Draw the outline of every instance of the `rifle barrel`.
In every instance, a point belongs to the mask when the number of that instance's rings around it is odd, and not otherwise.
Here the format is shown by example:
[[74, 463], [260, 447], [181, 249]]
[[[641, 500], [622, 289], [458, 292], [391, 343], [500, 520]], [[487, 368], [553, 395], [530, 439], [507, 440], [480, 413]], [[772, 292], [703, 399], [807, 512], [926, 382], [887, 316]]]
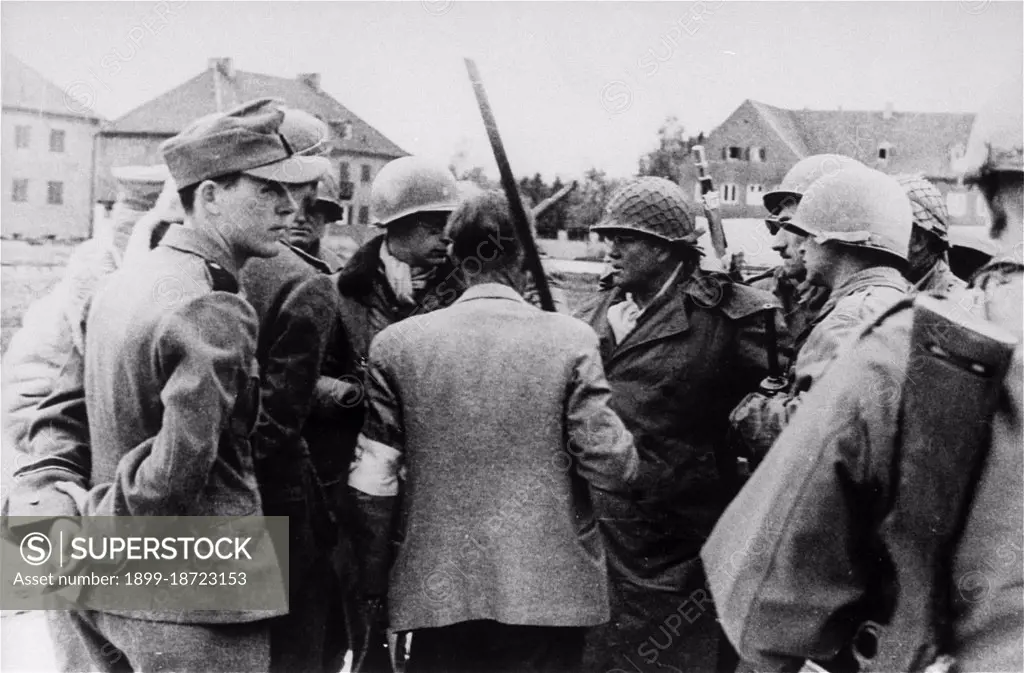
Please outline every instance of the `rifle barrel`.
[[465, 63], [499, 170], [502, 186], [505, 192], [520, 241], [524, 248], [525, 260], [528, 269], [534, 277], [542, 309], [554, 313], [555, 308], [549, 285], [541, 263], [540, 257], [518, 189], [508, 161], [492, 110], [477, 67], [472, 59], [466, 58]]
[[573, 182], [565, 186], [553, 195], [542, 201], [532, 208], [532, 214], [536, 221], [550, 209], [565, 198], [576, 188], [578, 183], [574, 180]]

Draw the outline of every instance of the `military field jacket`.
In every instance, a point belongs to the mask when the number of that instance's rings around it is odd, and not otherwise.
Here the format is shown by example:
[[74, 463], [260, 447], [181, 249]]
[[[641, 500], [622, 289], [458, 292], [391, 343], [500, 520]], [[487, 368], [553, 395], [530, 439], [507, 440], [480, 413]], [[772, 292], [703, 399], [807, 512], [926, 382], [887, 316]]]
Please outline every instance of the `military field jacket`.
[[[849, 644], [856, 628], [889, 597], [898, 596], [879, 529], [891, 500], [900, 452], [899, 391], [906, 382], [912, 312], [906, 311], [891, 317], [839, 357], [828, 377], [810, 392], [803, 407], [722, 518], [702, 552], [715, 603], [728, 637], [744, 658], [772, 671], [808, 657], [827, 662]], [[1017, 335], [1018, 344], [991, 427], [990, 445], [964, 528], [945, 578], [951, 597], [949, 652], [958, 660], [956, 671], [1024, 671], [1024, 502], [1021, 497], [1024, 468], [1021, 338], [1024, 283], [1018, 262], [1016, 272], [984, 274], [978, 281], [984, 296], [977, 313]], [[937, 397], [956, 405], [956, 390], [948, 390]]]

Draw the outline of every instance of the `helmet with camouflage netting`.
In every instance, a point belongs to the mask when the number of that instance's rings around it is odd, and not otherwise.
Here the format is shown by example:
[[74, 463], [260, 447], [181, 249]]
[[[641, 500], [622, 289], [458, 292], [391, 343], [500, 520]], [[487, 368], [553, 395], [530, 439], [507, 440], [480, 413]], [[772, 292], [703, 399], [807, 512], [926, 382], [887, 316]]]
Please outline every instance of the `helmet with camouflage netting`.
[[948, 245], [949, 212], [942, 194], [936, 186], [919, 174], [914, 175], [907, 174], [894, 176], [905, 192], [910, 201], [913, 214], [913, 224], [924, 230], [933, 234]]
[[590, 230], [599, 233], [612, 233], [618, 231], [635, 232], [698, 251], [697, 240], [703, 231], [697, 228], [695, 222], [696, 215], [694, 206], [688, 202], [682, 189], [671, 181], [658, 177], [641, 177], [630, 181], [614, 193], [607, 204], [602, 219]]

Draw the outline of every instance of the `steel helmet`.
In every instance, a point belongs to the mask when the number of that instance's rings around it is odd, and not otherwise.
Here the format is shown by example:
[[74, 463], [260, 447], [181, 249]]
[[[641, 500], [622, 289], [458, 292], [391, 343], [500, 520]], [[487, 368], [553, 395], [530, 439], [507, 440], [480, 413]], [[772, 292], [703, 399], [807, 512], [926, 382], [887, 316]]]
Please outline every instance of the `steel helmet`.
[[829, 241], [886, 252], [907, 261], [913, 218], [910, 202], [900, 184], [893, 178], [873, 169], [863, 167], [856, 170], [845, 170], [835, 174], [822, 176], [806, 190], [791, 222], [784, 225], [806, 235], [812, 236], [819, 244]]
[[1022, 108], [1022, 80], [1019, 74], [1010, 81], [1004, 84], [975, 118], [965, 154], [960, 165], [966, 182], [975, 182], [986, 174], [997, 172], [1010, 172], [1021, 173], [1024, 169], [1024, 114]]
[[767, 192], [763, 196], [763, 202], [766, 209], [775, 215], [780, 211], [787, 200], [797, 203], [811, 184], [824, 175], [831, 175], [839, 173], [845, 168], [851, 165], [864, 166], [859, 162], [847, 156], [835, 154], [819, 154], [802, 159], [790, 169], [777, 189]]
[[371, 189], [370, 208], [373, 221], [380, 226], [385, 226], [399, 219], [415, 213], [428, 212], [452, 212], [459, 204], [459, 191], [457, 183], [451, 171], [443, 165], [420, 157], [408, 156], [391, 161], [383, 167], [374, 180]]
[[318, 181], [316, 198], [314, 208], [324, 214], [325, 221], [330, 222], [341, 220], [344, 214], [344, 210], [339, 200], [338, 195], [339, 191], [337, 182], [331, 174], [327, 173]]
[[921, 229], [931, 232], [948, 245], [949, 212], [942, 194], [934, 185], [922, 176], [923, 175], [904, 175], [894, 176], [904, 190], [911, 203], [913, 215], [913, 223]]
[[696, 228], [694, 207], [688, 202], [682, 189], [671, 181], [658, 177], [641, 177], [630, 181], [614, 193], [607, 204], [602, 219], [590, 229], [595, 232], [632, 231], [647, 234], [671, 243], [684, 244], [698, 250], [697, 241], [703, 231]]

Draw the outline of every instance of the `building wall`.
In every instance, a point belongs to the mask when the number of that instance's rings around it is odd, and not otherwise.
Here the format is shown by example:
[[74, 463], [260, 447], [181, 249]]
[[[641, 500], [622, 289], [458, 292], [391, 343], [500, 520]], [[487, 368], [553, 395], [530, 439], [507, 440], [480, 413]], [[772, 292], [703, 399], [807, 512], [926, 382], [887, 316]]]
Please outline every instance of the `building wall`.
[[96, 171], [95, 175], [96, 183], [95, 200], [109, 205], [116, 199], [118, 188], [111, 172], [113, 168], [132, 165], [152, 165], [164, 163], [158, 146], [170, 135], [161, 136], [151, 135], [129, 135], [125, 134], [113, 135], [101, 134], [97, 142]]
[[[786, 172], [798, 159], [796, 153], [781, 140], [776, 132], [770, 129], [759, 114], [748, 104], [743, 104], [706, 138], [705, 147], [714, 184], [723, 198], [721, 209], [723, 218], [739, 218], [760, 217], [764, 214], [760, 193], [752, 192], [749, 196], [752, 205], [748, 205], [748, 185], [761, 186], [766, 192], [779, 183]], [[684, 188], [688, 194], [697, 195], [696, 171], [692, 167], [682, 172], [685, 177]], [[761, 161], [748, 159], [748, 152], [752, 147], [764, 150], [765, 160]], [[740, 149], [740, 159], [723, 159], [723, 150], [727, 152], [731, 146]], [[725, 198], [727, 190], [735, 190], [735, 203], [728, 203]]]
[[[749, 103], [744, 103], [720, 126], [711, 132], [705, 142], [711, 176], [720, 195], [724, 195], [726, 185], [735, 185], [736, 203], [722, 203], [722, 217], [727, 218], [762, 218], [766, 213], [759, 195], [748, 191], [749, 185], [759, 185], [767, 192], [780, 183], [787, 172], [800, 158], [795, 153], [764, 120]], [[947, 200], [952, 226], [987, 226], [988, 214], [979, 192], [946, 182], [935, 182], [936, 186]], [[696, 195], [696, 173], [691, 167], [681, 173], [685, 176], [683, 186], [687, 193]], [[747, 159], [747, 148], [764, 148], [766, 155], [764, 163]], [[735, 160], [723, 159], [723, 148], [727, 151], [730, 146], [742, 149], [740, 158]]]
[[[52, 237], [64, 239], [85, 238], [90, 235], [92, 215], [92, 173], [93, 141], [98, 129], [98, 121], [82, 118], [4, 109], [2, 113], [2, 151], [0, 155], [2, 182], [2, 228], [0, 232], [5, 237], [39, 238]], [[51, 131], [64, 131], [64, 152], [51, 151]], [[61, 204], [48, 203], [50, 182], [61, 183]], [[26, 201], [13, 200], [16, 180], [27, 180]], [[29, 127], [27, 148], [17, 148], [18, 127]]]
[[[384, 166], [394, 159], [390, 157], [344, 153], [337, 153], [330, 156], [335, 170], [335, 176], [340, 182], [351, 181], [353, 193], [351, 200], [341, 202], [346, 209], [347, 217], [347, 224], [373, 224], [369, 214], [370, 196], [370, 190], [373, 180]], [[368, 181], [363, 179], [364, 175], [363, 166], [368, 167]], [[360, 216], [362, 212], [367, 219], [363, 222]]]

